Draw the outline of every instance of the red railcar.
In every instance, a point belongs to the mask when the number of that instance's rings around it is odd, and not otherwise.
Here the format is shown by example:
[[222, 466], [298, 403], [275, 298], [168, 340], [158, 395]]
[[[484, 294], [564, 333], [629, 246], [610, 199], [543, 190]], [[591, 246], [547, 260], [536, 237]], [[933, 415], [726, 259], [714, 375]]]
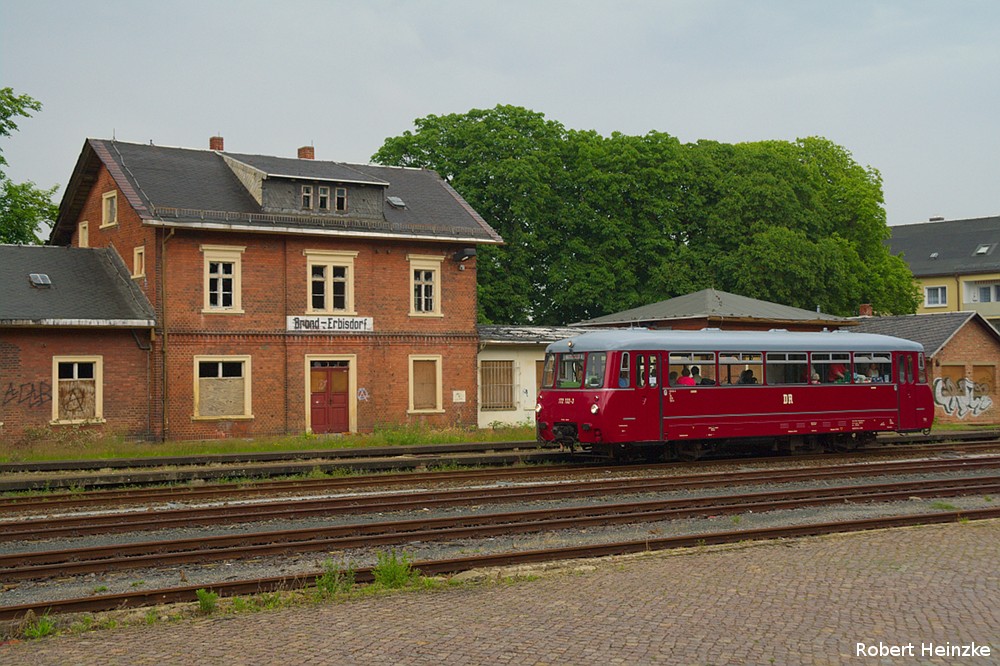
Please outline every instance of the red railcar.
[[624, 329], [587, 333], [549, 345], [536, 410], [537, 433], [541, 440], [618, 456], [639, 452], [649, 457], [696, 457], [715, 448], [754, 440], [768, 442], [779, 450], [843, 450], [856, 448], [884, 431], [917, 431], [931, 428], [934, 410], [921, 344], [888, 336], [844, 332], [730, 331], [664, 331]]

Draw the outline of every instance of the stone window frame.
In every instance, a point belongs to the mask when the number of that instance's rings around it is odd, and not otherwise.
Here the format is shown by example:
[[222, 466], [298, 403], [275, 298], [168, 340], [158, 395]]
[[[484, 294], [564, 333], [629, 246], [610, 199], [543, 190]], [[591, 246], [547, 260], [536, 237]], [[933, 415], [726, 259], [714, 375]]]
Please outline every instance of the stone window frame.
[[78, 225], [77, 242], [77, 246], [81, 248], [90, 248], [89, 237], [89, 221], [81, 221]]
[[[439, 354], [414, 354], [408, 356], [408, 414], [421, 414], [444, 413], [442, 381], [443, 375], [442, 367], [443, 361], [443, 356]], [[433, 362], [435, 366], [435, 406], [430, 408], [415, 408], [414, 391], [415, 387], [414, 376], [414, 367], [416, 362]]]
[[[409, 263], [409, 297], [410, 309], [409, 316], [414, 317], [443, 317], [442, 308], [442, 287], [441, 283], [443, 256], [407, 254], [407, 259]], [[425, 298], [418, 299], [415, 292], [418, 282], [415, 275], [416, 271], [431, 272], [433, 277], [431, 283], [433, 290], [431, 298], [432, 307], [428, 310], [418, 309], [418, 301]]]
[[117, 190], [106, 192], [102, 195], [102, 215], [101, 228], [116, 226], [118, 222]]
[[[302, 254], [306, 257], [307, 302], [306, 313], [311, 314], [339, 315], [352, 316], [357, 314], [355, 304], [354, 294], [355, 276], [355, 260], [360, 252], [355, 251], [318, 250], [305, 249]], [[325, 283], [326, 287], [324, 308], [318, 309], [313, 307], [313, 281], [312, 272], [314, 266], [323, 266], [328, 268], [339, 267], [346, 268], [346, 282], [345, 305], [344, 309], [337, 309], [332, 306], [332, 289], [333, 279], [330, 270], [326, 272]]]
[[[252, 355], [194, 355], [193, 360], [193, 410], [192, 421], [243, 420], [252, 420], [254, 417], [252, 409]], [[201, 363], [232, 363], [237, 362], [242, 364], [242, 378], [244, 382], [243, 414], [218, 415], [200, 415], [201, 384], [200, 369]]]
[[[105, 423], [103, 408], [103, 355], [60, 355], [52, 357], [52, 414], [51, 425], [65, 425], [99, 423]], [[73, 419], [60, 418], [59, 412], [61, 406], [59, 385], [61, 380], [59, 376], [59, 366], [63, 363], [93, 363], [93, 380], [95, 384], [95, 399], [94, 414], [93, 418]]]
[[141, 278], [146, 276], [145, 246], [141, 245], [134, 248], [133, 253], [133, 259], [132, 278]]
[[[203, 314], [243, 314], [242, 303], [242, 254], [246, 251], [246, 246], [201, 245], [200, 250], [203, 255]], [[211, 280], [210, 267], [211, 263], [228, 263], [233, 264], [233, 300], [232, 305], [228, 307], [210, 305], [211, 287]]]

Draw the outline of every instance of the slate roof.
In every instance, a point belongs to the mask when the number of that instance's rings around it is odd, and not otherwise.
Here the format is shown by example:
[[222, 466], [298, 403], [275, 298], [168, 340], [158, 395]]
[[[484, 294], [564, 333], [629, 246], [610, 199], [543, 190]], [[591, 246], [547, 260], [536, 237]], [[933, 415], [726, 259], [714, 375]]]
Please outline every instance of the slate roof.
[[[155, 315], [151, 304], [129, 275], [127, 268], [114, 249], [41, 246], [0, 245], [0, 326], [82, 326], [153, 327]], [[42, 288], [33, 287], [28, 276], [33, 273], [47, 274], [52, 286]]]
[[[916, 277], [927, 276], [1000, 272], [1000, 216], [924, 223], [890, 227], [892, 235], [887, 242], [893, 255], [901, 254]], [[977, 255], [977, 249], [983, 246], [989, 246], [985, 253]]]
[[719, 321], [728, 319], [783, 322], [813, 323], [818, 325], [831, 324], [839, 326], [852, 325], [851, 319], [801, 309], [751, 298], [713, 289], [708, 289], [670, 299], [573, 324], [581, 326], [638, 324], [684, 319], [706, 319]]
[[971, 321], [978, 321], [1000, 344], [1000, 333], [976, 312], [948, 312], [940, 313], [860, 318], [860, 323], [853, 331], [895, 336], [920, 343], [929, 357], [935, 356], [961, 328]]
[[592, 329], [583, 329], [576, 327], [511, 326], [502, 325], [477, 325], [480, 341], [484, 343], [507, 344], [546, 344], [585, 333]]
[[[103, 164], [115, 179], [125, 198], [147, 225], [258, 232], [457, 241], [464, 243], [502, 243], [502, 239], [450, 185], [430, 170], [218, 152], [120, 142], [115, 140], [87, 139], [62, 200], [50, 242], [59, 245], [69, 243], [82, 206]], [[400, 197], [406, 206], [399, 209], [385, 203], [383, 219], [333, 215], [284, 214], [265, 211], [230, 168], [224, 156], [251, 167], [270, 178], [287, 177], [360, 184], [384, 188], [384, 197]]]

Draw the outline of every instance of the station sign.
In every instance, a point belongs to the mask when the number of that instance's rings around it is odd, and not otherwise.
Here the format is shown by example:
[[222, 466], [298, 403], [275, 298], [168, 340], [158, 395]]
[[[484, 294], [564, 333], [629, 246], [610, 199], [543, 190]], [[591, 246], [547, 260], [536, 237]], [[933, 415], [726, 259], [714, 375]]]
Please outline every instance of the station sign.
[[286, 330], [292, 332], [354, 333], [374, 331], [373, 317], [327, 316], [286, 316]]

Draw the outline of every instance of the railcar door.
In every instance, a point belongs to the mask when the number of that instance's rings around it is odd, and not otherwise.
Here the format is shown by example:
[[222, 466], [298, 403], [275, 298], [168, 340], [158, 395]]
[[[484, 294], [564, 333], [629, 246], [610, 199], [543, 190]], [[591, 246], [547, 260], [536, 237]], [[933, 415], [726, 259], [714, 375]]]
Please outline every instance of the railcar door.
[[918, 404], [917, 391], [917, 354], [912, 352], [901, 352], [896, 354], [896, 374], [899, 405], [899, 430], [906, 430], [919, 429], [923, 427], [918, 421], [918, 415], [916, 409]]
[[636, 434], [635, 441], [663, 441], [662, 424], [662, 400], [660, 391], [665, 381], [662, 375], [661, 357], [659, 353], [653, 352], [638, 352], [636, 356]]

